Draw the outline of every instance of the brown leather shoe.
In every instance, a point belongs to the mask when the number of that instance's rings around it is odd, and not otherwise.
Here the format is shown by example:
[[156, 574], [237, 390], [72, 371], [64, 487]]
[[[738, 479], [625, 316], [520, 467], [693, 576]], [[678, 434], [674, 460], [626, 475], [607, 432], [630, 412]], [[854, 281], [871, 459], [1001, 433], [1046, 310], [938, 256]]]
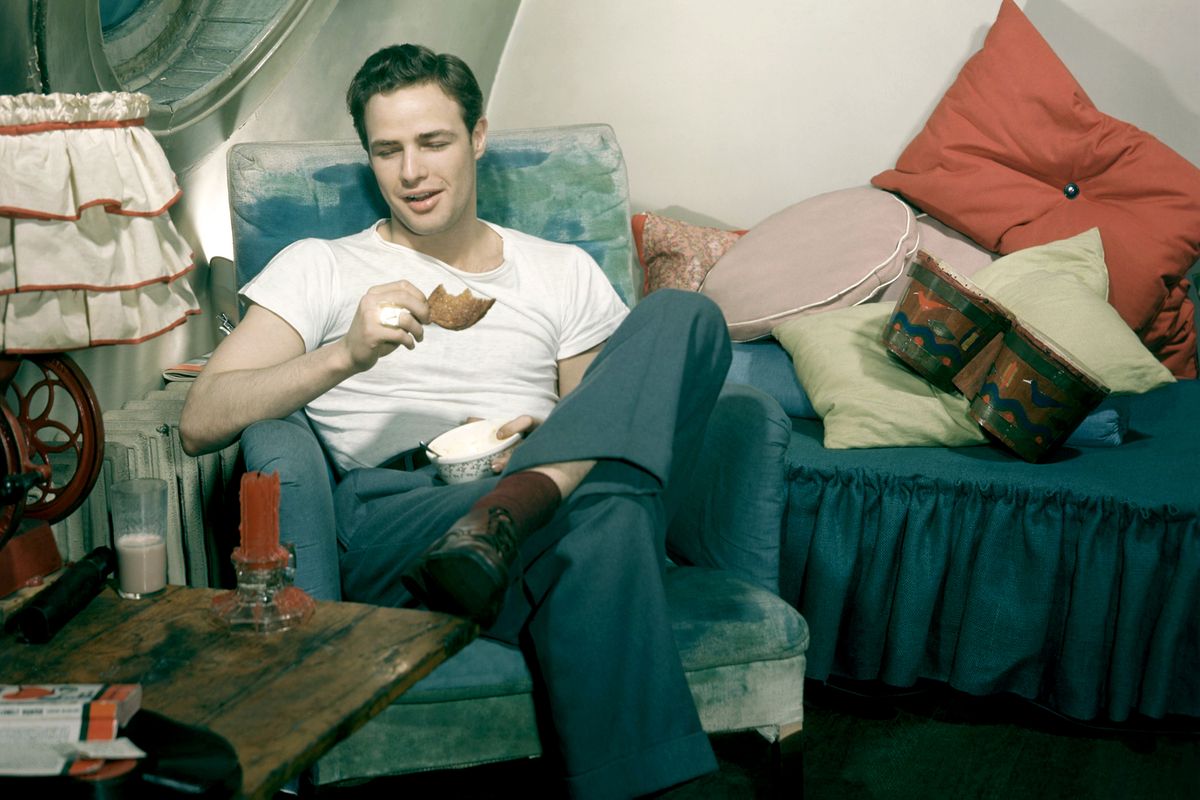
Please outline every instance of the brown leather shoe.
[[451, 526], [450, 530], [434, 543], [401, 578], [402, 584], [429, 609], [470, 618], [486, 630], [497, 620], [511, 577], [511, 567], [516, 557], [518, 543], [508, 513], [502, 508], [480, 509], [471, 511]]

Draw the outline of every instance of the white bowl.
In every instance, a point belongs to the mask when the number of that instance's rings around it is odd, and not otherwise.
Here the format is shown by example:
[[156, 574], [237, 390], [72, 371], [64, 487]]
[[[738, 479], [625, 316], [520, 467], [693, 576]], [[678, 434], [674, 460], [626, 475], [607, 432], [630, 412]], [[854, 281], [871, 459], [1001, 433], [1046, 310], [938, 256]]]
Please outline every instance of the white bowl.
[[515, 446], [521, 436], [517, 433], [502, 440], [497, 438], [497, 431], [509, 420], [501, 419], [486, 419], [465, 424], [447, 431], [428, 443], [426, 453], [442, 479], [448, 484], [465, 483], [492, 473], [491, 464], [494, 458]]

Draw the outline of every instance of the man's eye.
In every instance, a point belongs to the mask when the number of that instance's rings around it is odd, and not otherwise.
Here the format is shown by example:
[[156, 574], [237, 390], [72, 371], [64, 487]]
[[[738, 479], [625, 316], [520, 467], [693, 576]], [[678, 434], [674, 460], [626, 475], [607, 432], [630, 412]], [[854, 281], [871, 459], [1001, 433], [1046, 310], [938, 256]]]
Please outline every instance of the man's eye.
[[426, 145], [429, 149], [439, 150], [447, 147], [449, 143], [447, 142], [435, 141], [437, 142], [431, 142]]
[[399, 152], [398, 150], [394, 149], [383, 149], [381, 150], [377, 150], [375, 154], [377, 158], [378, 157], [383, 158], [391, 156]]

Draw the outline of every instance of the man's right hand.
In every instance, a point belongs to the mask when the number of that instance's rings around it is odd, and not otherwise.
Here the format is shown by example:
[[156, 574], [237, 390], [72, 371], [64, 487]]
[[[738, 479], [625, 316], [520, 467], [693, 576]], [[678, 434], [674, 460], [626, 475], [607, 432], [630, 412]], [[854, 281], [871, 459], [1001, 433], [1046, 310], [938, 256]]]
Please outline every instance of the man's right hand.
[[426, 296], [406, 280], [370, 287], [360, 301], [349, 330], [340, 342], [345, 348], [355, 371], [364, 371], [373, 367], [379, 358], [388, 354], [401, 346], [411, 350], [423, 339], [423, 325], [429, 322], [429, 309]]

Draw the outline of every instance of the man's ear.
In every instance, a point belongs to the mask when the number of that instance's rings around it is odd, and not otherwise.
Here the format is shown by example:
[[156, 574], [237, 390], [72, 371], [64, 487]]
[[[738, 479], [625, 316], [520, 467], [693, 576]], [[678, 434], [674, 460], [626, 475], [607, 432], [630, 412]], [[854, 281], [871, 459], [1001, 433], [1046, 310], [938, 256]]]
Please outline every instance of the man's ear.
[[477, 122], [472, 133], [472, 142], [474, 153], [474, 158], [477, 160], [482, 157], [486, 150], [486, 144], [488, 124], [486, 118], [481, 117]]

